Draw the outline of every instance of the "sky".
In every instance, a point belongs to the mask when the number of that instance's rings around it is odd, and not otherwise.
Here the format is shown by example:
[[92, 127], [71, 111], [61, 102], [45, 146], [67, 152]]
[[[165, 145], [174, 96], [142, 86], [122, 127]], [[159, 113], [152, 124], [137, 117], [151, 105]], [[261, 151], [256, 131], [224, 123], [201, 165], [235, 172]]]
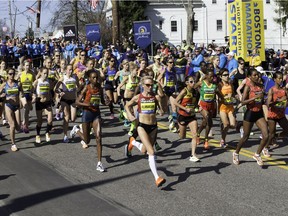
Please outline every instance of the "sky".
[[[11, 0], [12, 15], [13, 14], [17, 13], [16, 18], [16, 34], [19, 34], [20, 36], [24, 36], [27, 29], [31, 22], [27, 20], [32, 20], [32, 26], [33, 30], [35, 30], [36, 24], [36, 13], [34, 14], [29, 11], [28, 12], [26, 7], [31, 7], [35, 9], [37, 8], [37, 0]], [[41, 17], [40, 23], [40, 27], [42, 30], [51, 31], [52, 29], [48, 25], [48, 24], [50, 20], [53, 15], [53, 10], [56, 6], [57, 4], [57, 0], [42, 0]], [[6, 23], [9, 28], [10, 28], [10, 20], [8, 2], [10, 0], [0, 0], [0, 19], [3, 20], [6, 18]]]

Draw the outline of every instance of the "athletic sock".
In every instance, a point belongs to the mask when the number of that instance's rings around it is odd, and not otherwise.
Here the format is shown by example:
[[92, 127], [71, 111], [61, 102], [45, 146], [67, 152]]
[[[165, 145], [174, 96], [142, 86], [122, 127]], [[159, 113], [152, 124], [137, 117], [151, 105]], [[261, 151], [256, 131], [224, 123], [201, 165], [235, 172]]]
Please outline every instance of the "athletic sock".
[[49, 133], [50, 132], [52, 128], [52, 124], [47, 124], [46, 134], [47, 133]]
[[156, 181], [159, 177], [157, 171], [155, 159], [155, 156], [153, 155], [149, 155], [148, 159], [149, 163], [149, 166], [154, 176], [154, 177]]

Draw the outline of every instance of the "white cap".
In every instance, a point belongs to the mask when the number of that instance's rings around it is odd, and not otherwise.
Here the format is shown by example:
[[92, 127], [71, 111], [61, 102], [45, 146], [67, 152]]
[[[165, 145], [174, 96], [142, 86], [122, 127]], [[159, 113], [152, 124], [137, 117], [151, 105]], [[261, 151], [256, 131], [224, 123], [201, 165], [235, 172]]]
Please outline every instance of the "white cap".
[[230, 52], [226, 55], [234, 57], [234, 52], [232, 51]]
[[259, 72], [261, 73], [264, 72], [263, 67], [259, 66], [258, 65], [255, 69]]

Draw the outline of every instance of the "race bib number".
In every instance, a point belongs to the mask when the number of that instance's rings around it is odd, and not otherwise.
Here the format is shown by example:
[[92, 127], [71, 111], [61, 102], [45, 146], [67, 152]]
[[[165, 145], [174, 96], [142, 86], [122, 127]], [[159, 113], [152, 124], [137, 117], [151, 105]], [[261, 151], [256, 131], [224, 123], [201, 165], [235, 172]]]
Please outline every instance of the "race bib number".
[[141, 112], [147, 114], [154, 114], [155, 112], [155, 103], [153, 102], [149, 103], [141, 103]]
[[100, 104], [101, 98], [100, 100], [100, 95], [92, 95], [90, 99], [90, 103], [94, 106], [99, 106]]

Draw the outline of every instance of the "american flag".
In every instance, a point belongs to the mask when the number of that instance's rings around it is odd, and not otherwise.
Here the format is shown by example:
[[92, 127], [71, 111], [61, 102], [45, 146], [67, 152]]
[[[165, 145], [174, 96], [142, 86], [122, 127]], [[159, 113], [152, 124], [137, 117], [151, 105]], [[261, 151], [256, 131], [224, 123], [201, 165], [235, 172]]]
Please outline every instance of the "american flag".
[[100, 0], [90, 0], [90, 4], [92, 9], [95, 10], [96, 9], [98, 5]]

